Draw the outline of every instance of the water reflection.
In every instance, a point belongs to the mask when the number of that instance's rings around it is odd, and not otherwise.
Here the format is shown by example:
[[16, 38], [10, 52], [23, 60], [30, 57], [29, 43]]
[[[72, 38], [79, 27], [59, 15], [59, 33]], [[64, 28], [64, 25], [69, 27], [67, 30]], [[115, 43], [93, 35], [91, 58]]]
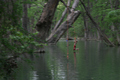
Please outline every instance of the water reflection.
[[[51, 71], [48, 67], [47, 64], [46, 59], [45, 61], [46, 57], [45, 59], [46, 55], [44, 54], [39, 54], [35, 55], [32, 55], [34, 56], [29, 55], [28, 54], [26, 58], [22, 58], [26, 60], [30, 59], [34, 62], [32, 64], [24, 62], [25, 61], [20, 61], [19, 64], [18, 70], [16, 72], [16, 80], [52, 80]], [[32, 68], [33, 66], [33, 70]]]
[[[69, 42], [69, 47], [66, 46], [67, 43], [65, 42], [60, 42], [56, 45], [51, 45], [46, 47], [46, 53], [44, 54], [37, 54], [37, 58], [36, 55], [27, 55], [27, 58], [29, 58], [34, 62], [33, 65], [33, 70], [31, 70], [31, 65], [27, 64], [24, 62], [19, 62], [19, 68], [16, 73], [16, 80], [120, 80], [120, 62], [119, 64], [120, 58], [120, 48], [110, 48], [104, 45], [103, 43], [95, 41], [79, 41], [77, 44], [78, 49], [79, 47], [79, 51], [74, 52], [73, 49], [73, 41]], [[68, 48], [69, 52], [67, 50]]]
[[[54, 57], [55, 62], [56, 62], [54, 66], [56, 67], [52, 69], [54, 70], [52, 71], [56, 72], [56, 75], [52, 77], [54, 77], [54, 80], [74, 80], [73, 77], [75, 76], [70, 76], [71, 74], [75, 74], [73, 73], [72, 72], [73, 68], [74, 70], [73, 64], [72, 67], [70, 62], [69, 61], [69, 57], [68, 59], [69, 55], [66, 51], [66, 54], [62, 51], [56, 46], [51, 46], [53, 47], [49, 47], [49, 52], [50, 50], [49, 54], [53, 55], [51, 56]], [[54, 52], [58, 51], [57, 52], [57, 53]], [[62, 54], [63, 53], [65, 54]]]
[[74, 52], [74, 68], [76, 68], [76, 52]]
[[30, 72], [31, 76], [31, 79], [29, 80], [38, 80], [38, 78], [37, 71], [32, 71]]

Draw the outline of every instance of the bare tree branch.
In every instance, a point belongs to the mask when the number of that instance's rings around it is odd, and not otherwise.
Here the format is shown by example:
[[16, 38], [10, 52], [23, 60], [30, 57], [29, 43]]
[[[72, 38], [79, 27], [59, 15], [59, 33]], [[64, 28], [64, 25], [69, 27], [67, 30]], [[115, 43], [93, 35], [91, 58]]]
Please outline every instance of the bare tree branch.
[[60, 0], [65, 6], [69, 11], [70, 13], [71, 11], [69, 7], [70, 6], [67, 6], [65, 2], [62, 0]]

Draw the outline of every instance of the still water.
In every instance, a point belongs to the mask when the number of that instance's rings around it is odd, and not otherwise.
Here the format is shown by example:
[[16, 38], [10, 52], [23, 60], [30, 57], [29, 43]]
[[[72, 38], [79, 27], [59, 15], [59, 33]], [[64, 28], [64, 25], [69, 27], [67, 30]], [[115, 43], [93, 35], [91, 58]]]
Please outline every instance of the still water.
[[[28, 59], [27, 63], [23, 62], [18, 62], [19, 65], [15, 75], [16, 80], [120, 80], [120, 48], [115, 47], [113, 48], [108, 47], [103, 44], [103, 43], [95, 41], [78, 41], [77, 46], [78, 49], [79, 47], [79, 50], [75, 52], [73, 50], [73, 41], [69, 41], [69, 47], [67, 52], [67, 44], [65, 41], [61, 41], [55, 45], [50, 45], [46, 47], [45, 46], [46, 52], [45, 54], [41, 54], [35, 53], [35, 55], [29, 55], [29, 57], [32, 61], [31, 63]], [[28, 56], [26, 57], [28, 58]]]

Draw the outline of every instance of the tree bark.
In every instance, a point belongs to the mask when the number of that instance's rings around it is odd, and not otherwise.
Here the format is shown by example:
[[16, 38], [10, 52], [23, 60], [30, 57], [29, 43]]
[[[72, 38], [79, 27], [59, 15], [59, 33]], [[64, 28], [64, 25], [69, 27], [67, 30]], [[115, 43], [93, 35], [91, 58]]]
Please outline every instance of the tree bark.
[[49, 32], [51, 25], [54, 15], [56, 9], [59, 2], [59, 0], [48, 0], [48, 1], [44, 8], [41, 16], [39, 20], [36, 25], [36, 29], [37, 29], [39, 33], [38, 36], [39, 37], [41, 41], [39, 42], [44, 42]]
[[[27, 31], [29, 30], [27, 29], [28, 23], [28, 15], [27, 4], [25, 4], [27, 3], [23, 4], [23, 18], [22, 25], [24, 30]], [[25, 1], [26, 1], [27, 0], [25, 0]]]
[[[67, 12], [67, 8], [65, 8], [64, 13], [63, 11], [62, 16], [55, 26], [53, 30], [54, 31], [59, 27], [65, 16]], [[68, 0], [67, 6], [69, 7], [70, 6], [71, 0]]]
[[76, 10], [74, 9], [78, 6], [79, 0], [74, 0], [74, 2], [72, 6], [71, 12], [74, 11]]
[[86, 15], [83, 16], [84, 22], [84, 37], [86, 41], [88, 38], [88, 32], [89, 34], [88, 25], [88, 21]]
[[98, 31], [100, 35], [101, 39], [103, 39], [107, 44], [111, 46], [115, 46], [106, 36], [101, 30], [99, 26], [94, 20], [89, 12], [86, 7], [83, 1], [81, 0], [80, 1], [84, 8], [86, 12], [86, 13], [94, 25], [95, 27]]
[[[62, 16], [55, 26], [53, 30], [54, 31], [59, 27], [63, 20], [68, 10], [66, 7], [64, 11], [62, 14]], [[74, 11], [77, 6], [78, 6], [79, 0], [74, 0], [74, 2], [72, 6], [71, 12]], [[71, 1], [72, 0], [68, 0], [67, 7], [68, 5], [68, 9], [69, 8]]]
[[71, 26], [78, 17], [80, 15], [80, 11], [73, 11], [73, 12], [69, 14], [66, 21], [62, 23], [60, 27], [53, 33], [52, 32], [51, 36], [48, 36], [50, 37], [46, 40], [50, 43], [56, 43], [61, 37]]
[[[69, 13], [68, 17], [67, 15], [67, 20], [65, 21], [60, 25], [61, 21], [59, 23], [60, 27], [58, 26], [59, 27], [55, 29], [50, 35], [47, 40], [49, 43], [54, 43], [58, 42], [58, 41], [67, 30], [71, 27], [72, 27], [72, 25], [76, 19], [77, 19], [80, 14], [80, 11], [74, 11], [78, 4], [79, 4], [79, 0], [74, 0], [74, 2], [72, 6], [71, 13]], [[63, 17], [61, 19], [63, 20], [64, 17], [66, 13], [65, 13]], [[69, 5], [71, 0], [69, 0], [68, 3]], [[66, 9], [65, 11], [67, 11]]]

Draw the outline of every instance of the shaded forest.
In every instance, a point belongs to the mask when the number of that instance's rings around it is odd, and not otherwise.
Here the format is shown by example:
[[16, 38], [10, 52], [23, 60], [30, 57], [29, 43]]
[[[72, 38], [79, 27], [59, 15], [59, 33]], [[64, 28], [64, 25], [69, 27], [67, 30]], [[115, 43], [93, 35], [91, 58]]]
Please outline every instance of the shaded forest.
[[[14, 61], [10, 62], [13, 58], [15, 59], [21, 55], [21, 54], [25, 55], [25, 53], [33, 54], [31, 53], [33, 53], [40, 48], [47, 45], [47, 43], [56, 43], [62, 38], [68, 39], [69, 37], [72, 38], [76, 37], [81, 40], [96, 40], [105, 42], [107, 45], [112, 46], [119, 46], [120, 44], [120, 8], [120, 1], [118, 0], [0, 0], [0, 8], [1, 6], [0, 13], [0, 63], [2, 64], [6, 64], [6, 61], [7, 62], [14, 65], [10, 65], [6, 67], [5, 69], [4, 67], [6, 66], [1, 66], [0, 70], [5, 70], [8, 72], [12, 72], [11, 71], [6, 69], [8, 67], [11, 69], [17, 66], [14, 62], [13, 64]], [[0, 74], [4, 74], [5, 72], [1, 73]]]

